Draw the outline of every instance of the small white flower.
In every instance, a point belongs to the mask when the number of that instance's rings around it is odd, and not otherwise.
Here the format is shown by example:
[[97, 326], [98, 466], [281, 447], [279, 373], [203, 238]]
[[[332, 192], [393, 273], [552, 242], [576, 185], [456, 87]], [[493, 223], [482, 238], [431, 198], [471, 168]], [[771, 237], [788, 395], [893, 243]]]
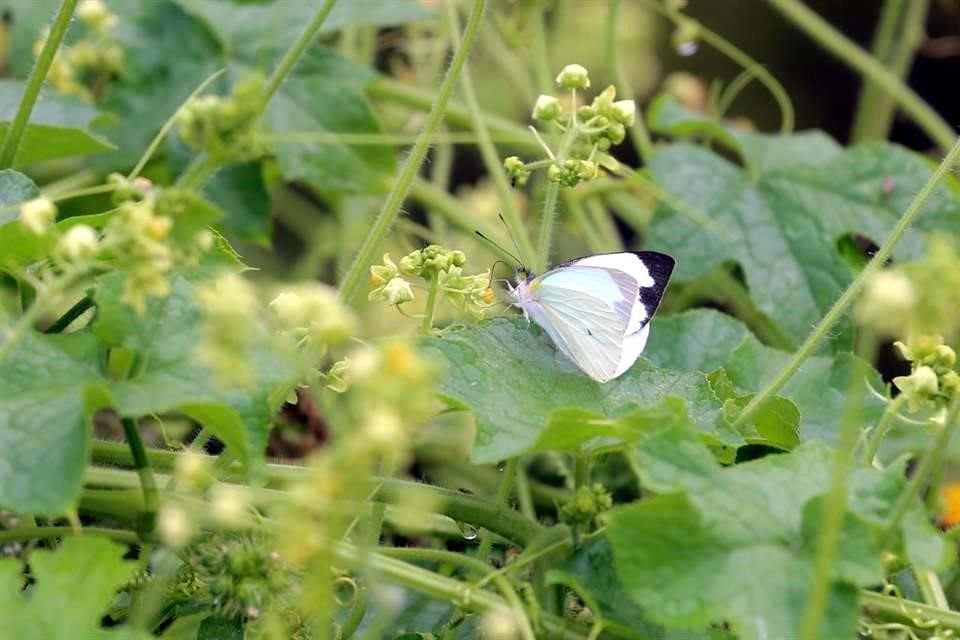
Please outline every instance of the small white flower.
[[380, 450], [385, 450], [397, 447], [399, 442], [403, 440], [404, 432], [400, 419], [395, 412], [387, 410], [378, 410], [371, 412], [364, 429], [364, 435], [374, 448]]
[[70, 228], [57, 242], [57, 252], [66, 260], [72, 262], [80, 262], [96, 255], [98, 248], [98, 239], [96, 231], [88, 225], [80, 224]]
[[492, 609], [483, 615], [479, 624], [481, 637], [487, 640], [513, 640], [517, 638], [519, 629], [517, 623], [516, 618], [513, 612], [504, 608], [505, 609]]
[[166, 545], [172, 548], [179, 548], [188, 543], [193, 533], [193, 528], [185, 511], [177, 506], [163, 506], [158, 514], [157, 519], [157, 529], [160, 537]]
[[620, 100], [614, 102], [612, 106], [612, 114], [616, 120], [625, 126], [631, 126], [635, 123], [636, 115], [636, 105], [634, 100]]
[[383, 293], [385, 299], [388, 304], [396, 305], [411, 301], [414, 297], [411, 284], [402, 277], [395, 277], [384, 286]]
[[289, 329], [303, 327], [307, 322], [309, 314], [309, 310], [308, 306], [301, 296], [293, 292], [285, 291], [276, 296], [269, 304], [269, 308], [274, 312], [280, 325]]
[[556, 82], [559, 87], [563, 89], [584, 89], [590, 87], [590, 82], [587, 69], [581, 65], [577, 64], [570, 64], [563, 68], [556, 78]]
[[39, 197], [22, 203], [20, 207], [20, 218], [21, 222], [28, 230], [37, 235], [45, 235], [54, 221], [57, 212], [57, 208], [49, 198], [43, 197]]
[[540, 95], [536, 101], [532, 113], [532, 118], [543, 121], [549, 121], [558, 117], [561, 112], [561, 107], [559, 101], [556, 97], [548, 95]]
[[219, 524], [230, 526], [236, 526], [242, 523], [246, 514], [249, 503], [246, 494], [240, 487], [225, 484], [216, 486], [212, 492], [211, 501], [212, 515]]

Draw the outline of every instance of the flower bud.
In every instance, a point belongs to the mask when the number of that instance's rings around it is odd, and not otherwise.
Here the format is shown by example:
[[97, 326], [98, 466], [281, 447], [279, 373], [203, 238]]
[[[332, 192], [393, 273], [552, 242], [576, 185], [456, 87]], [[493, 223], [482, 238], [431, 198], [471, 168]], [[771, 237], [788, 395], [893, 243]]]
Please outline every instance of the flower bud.
[[111, 12], [102, 0], [84, 0], [77, 6], [76, 15], [78, 19], [91, 28], [99, 30], [108, 30], [115, 26], [118, 20], [117, 16]]
[[248, 500], [246, 494], [240, 487], [226, 484], [220, 484], [213, 489], [211, 499], [211, 512], [216, 522], [222, 525], [231, 526], [239, 526], [245, 518], [248, 506]]
[[408, 302], [414, 299], [414, 295], [410, 283], [401, 277], [395, 277], [386, 284], [383, 289], [383, 295], [386, 302], [392, 305], [396, 305]]
[[611, 113], [616, 121], [625, 126], [633, 126], [636, 118], [636, 105], [634, 100], [620, 100], [613, 103]]
[[537, 99], [532, 112], [532, 118], [546, 122], [556, 119], [561, 114], [561, 105], [556, 97], [548, 95], [540, 95]]
[[698, 43], [700, 32], [700, 25], [695, 21], [688, 19], [684, 19], [678, 23], [671, 37], [671, 41], [676, 52], [680, 55], [685, 57], [693, 55], [698, 49]]
[[911, 280], [901, 271], [888, 269], [877, 272], [868, 280], [864, 294], [857, 308], [857, 317], [859, 321], [884, 335], [895, 335], [902, 334], [906, 328], [916, 302], [916, 294]]
[[276, 316], [279, 323], [284, 329], [290, 329], [302, 327], [307, 323], [309, 312], [308, 307], [303, 298], [296, 293], [287, 291], [281, 293], [277, 296], [269, 303], [269, 307]]
[[572, 90], [589, 88], [590, 82], [587, 69], [579, 64], [570, 64], [563, 68], [556, 78], [557, 85], [562, 89]]
[[96, 231], [88, 225], [81, 224], [72, 227], [57, 241], [57, 253], [69, 262], [80, 262], [92, 258], [98, 251], [98, 239]]
[[518, 626], [515, 616], [511, 610], [504, 608], [502, 609], [492, 609], [483, 614], [479, 624], [480, 637], [486, 640], [515, 640], [518, 636]]
[[48, 198], [42, 196], [25, 202], [20, 205], [20, 221], [28, 230], [37, 235], [45, 235], [55, 220], [57, 209], [53, 202]]
[[157, 515], [157, 531], [162, 541], [171, 548], [180, 548], [187, 544], [192, 536], [193, 528], [184, 510], [178, 507], [169, 505], [163, 507]]

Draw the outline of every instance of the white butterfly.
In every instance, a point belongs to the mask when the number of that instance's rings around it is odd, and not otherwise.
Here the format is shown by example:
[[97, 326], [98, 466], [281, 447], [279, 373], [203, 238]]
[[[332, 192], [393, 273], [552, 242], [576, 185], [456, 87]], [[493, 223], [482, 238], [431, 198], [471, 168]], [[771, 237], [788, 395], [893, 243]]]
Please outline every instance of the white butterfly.
[[649, 334], [649, 322], [659, 305], [675, 264], [671, 256], [655, 252], [642, 251], [598, 254], [572, 260], [557, 266], [539, 276], [528, 276], [524, 270], [518, 271], [516, 287], [508, 285], [509, 293], [528, 321], [532, 319], [545, 330], [559, 350], [594, 380], [603, 383], [618, 377], [630, 368], [645, 348]]

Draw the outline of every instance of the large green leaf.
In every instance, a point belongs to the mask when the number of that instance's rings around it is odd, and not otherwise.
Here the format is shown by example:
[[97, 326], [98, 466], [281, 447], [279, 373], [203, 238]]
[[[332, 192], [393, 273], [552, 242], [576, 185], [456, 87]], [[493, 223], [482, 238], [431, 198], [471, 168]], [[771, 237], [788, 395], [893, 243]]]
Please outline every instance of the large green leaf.
[[[364, 87], [373, 77], [369, 71], [355, 66], [325, 48], [314, 47], [307, 50], [269, 103], [265, 115], [265, 127], [274, 134], [347, 133], [376, 134], [380, 129], [364, 93]], [[249, 4], [240, 6], [223, 0], [177, 0], [179, 5], [205, 23], [221, 43], [225, 65], [235, 79], [256, 69], [269, 73], [289, 42], [296, 38], [317, 10], [316, 3], [295, 1], [267, 5]], [[352, 146], [336, 143], [319, 144], [288, 139], [275, 142], [272, 146], [285, 179], [302, 181], [322, 192], [368, 193], [384, 191], [395, 166], [392, 148], [381, 145]], [[410, 0], [383, 2], [360, 0], [336, 5], [325, 25], [330, 30], [350, 24], [390, 25], [430, 15], [421, 4]]]
[[46, 336], [31, 332], [26, 333], [0, 363], [0, 506], [24, 512], [50, 514], [62, 513], [73, 505], [78, 495], [88, 455], [88, 433], [92, 412], [100, 406], [90, 388], [102, 380], [91, 362], [95, 362], [95, 342], [88, 336]]
[[3, 620], [3, 636], [20, 640], [48, 640], [52, 638], [80, 638], [87, 640], [130, 638], [150, 638], [150, 634], [135, 632], [128, 628], [106, 629], [101, 626], [101, 621], [116, 593], [134, 575], [138, 563], [122, 559], [127, 548], [99, 537], [86, 536], [65, 539], [58, 551], [36, 550], [30, 556], [30, 573], [36, 582], [23, 593], [23, 567], [18, 559], [0, 558], [0, 616]]
[[[65, 157], [102, 153], [115, 148], [107, 139], [88, 130], [88, 125], [98, 115], [96, 110], [78, 100], [56, 95], [51, 92], [44, 92], [33, 109], [15, 158], [14, 166], [23, 166], [38, 162]], [[17, 110], [24, 91], [24, 82], [0, 79], [0, 139], [4, 136]]]
[[257, 377], [252, 388], [232, 388], [221, 383], [215, 374], [196, 360], [196, 351], [203, 339], [204, 324], [201, 310], [195, 300], [195, 288], [184, 278], [175, 278], [171, 295], [162, 299], [151, 299], [142, 317], [121, 302], [122, 276], [114, 274], [102, 279], [94, 294], [99, 308], [93, 331], [108, 344], [133, 349], [140, 364], [131, 378], [114, 383], [111, 390], [118, 411], [125, 415], [136, 416], [180, 410], [204, 424], [221, 439], [246, 463], [256, 468], [262, 463], [267, 434], [276, 411], [295, 381], [297, 374], [291, 359], [284, 357], [264, 331], [253, 336], [247, 356]]
[[[808, 163], [768, 167], [769, 161], [749, 173], [708, 150], [682, 143], [660, 148], [651, 160], [650, 170], [655, 180], [671, 193], [682, 194], [682, 201], [711, 217], [716, 225], [703, 225], [664, 205], [658, 208], [647, 238], [649, 245], [677, 256], [677, 278], [688, 280], [700, 277], [727, 260], [741, 264], [753, 301], [791, 338], [799, 343], [829, 308], [852, 279], [851, 269], [838, 251], [838, 240], [852, 232], [882, 241], [932, 172], [928, 161], [902, 148], [885, 144], [869, 144], [824, 157], [819, 145]], [[960, 200], [945, 186], [933, 193], [917, 225], [919, 230], [960, 231]], [[894, 254], [898, 259], [918, 255], [922, 245], [922, 232], [909, 232]], [[848, 326], [843, 324], [831, 345], [839, 349], [849, 348]], [[794, 157], [803, 156], [801, 143], [792, 144]], [[767, 139], [765, 145], [775, 145], [779, 139]]]
[[[608, 520], [607, 533], [614, 552], [614, 565], [628, 594], [658, 623], [673, 627], [700, 628], [714, 622], [728, 622], [741, 639], [795, 637], [805, 607], [822, 511], [821, 497], [829, 488], [832, 465], [831, 452], [822, 443], [807, 443], [792, 452], [722, 469], [692, 431], [673, 428], [649, 438], [634, 448], [635, 464], [643, 486], [661, 495], [614, 511]], [[877, 543], [903, 484], [902, 467], [883, 474], [873, 469], [859, 469], [853, 474], [840, 546], [844, 559], [835, 565], [828, 614], [822, 637], [848, 637], [853, 635], [857, 613], [856, 587], [880, 583], [884, 574]], [[936, 536], [928, 522], [920, 537]]]
[[[729, 316], [710, 309], [698, 309], [671, 316], [654, 318], [649, 346], [643, 354], [658, 366], [707, 372], [723, 367], [734, 386], [745, 393], [758, 391], [786, 365], [792, 355], [761, 344], [742, 323]], [[800, 411], [800, 440], [820, 439], [832, 444], [835, 440], [839, 417], [842, 413], [853, 384], [863, 385], [863, 381], [852, 378], [858, 360], [847, 352], [833, 357], [817, 356], [809, 357], [779, 393], [794, 403]], [[865, 405], [864, 420], [869, 423], [878, 419], [883, 409], [883, 403], [868, 392], [863, 395]], [[866, 382], [878, 389], [883, 387], [881, 377], [871, 368], [867, 368]]]
[[[744, 441], [730, 430], [716, 432], [715, 423], [722, 406], [703, 373], [656, 368], [641, 358], [628, 373], [606, 384], [594, 382], [557, 351], [543, 331], [517, 316], [492, 319], [475, 327], [449, 330], [439, 337], [425, 339], [425, 346], [441, 355], [449, 367], [440, 384], [441, 393], [455, 403], [470, 409], [477, 418], [477, 434], [472, 456], [476, 462], [491, 462], [508, 458], [536, 448], [559, 448], [572, 446], [567, 437], [558, 434], [555, 442], [541, 439], [543, 432], [557, 433], [562, 424], [582, 434], [573, 445], [595, 436], [610, 435], [592, 431], [589, 423], [599, 418], [628, 416], [632, 410], [659, 402], [666, 396], [676, 396], [686, 401], [686, 410], [691, 420], [708, 437], [734, 446]], [[548, 431], [552, 420], [558, 420], [554, 430]]]

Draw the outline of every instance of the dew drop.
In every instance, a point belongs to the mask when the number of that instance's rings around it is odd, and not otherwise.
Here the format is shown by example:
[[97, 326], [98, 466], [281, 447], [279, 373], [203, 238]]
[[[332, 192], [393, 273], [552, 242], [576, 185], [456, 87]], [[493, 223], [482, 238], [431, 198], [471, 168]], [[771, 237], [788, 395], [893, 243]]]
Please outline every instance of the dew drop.
[[477, 528], [470, 524], [466, 523], [459, 522], [458, 527], [464, 539], [470, 541], [475, 540], [478, 536], [478, 532]]

